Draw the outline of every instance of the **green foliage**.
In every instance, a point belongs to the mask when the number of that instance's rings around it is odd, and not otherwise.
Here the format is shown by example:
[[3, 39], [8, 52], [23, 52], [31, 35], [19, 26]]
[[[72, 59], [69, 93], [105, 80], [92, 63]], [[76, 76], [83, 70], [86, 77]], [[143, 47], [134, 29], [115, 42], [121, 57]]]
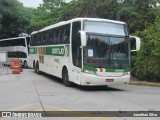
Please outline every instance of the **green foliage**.
[[116, 12], [117, 14], [116, 6], [118, 6], [118, 4], [116, 0], [109, 1], [107, 0], [81, 0], [77, 1], [73, 1], [69, 3], [67, 7], [63, 10], [63, 13], [60, 19], [61, 20], [66, 20], [71, 19], [77, 17], [88, 17], [101, 18], [116, 19]]
[[145, 27], [145, 23], [154, 23], [155, 18], [155, 14], [152, 6], [155, 6], [156, 3], [155, 0], [145, 0], [141, 1], [137, 0], [126, 0], [122, 3], [118, 3], [117, 0], [73, 0], [69, 3], [62, 2], [64, 1], [62, 0], [44, 0], [44, 4], [42, 4], [39, 8], [35, 10], [35, 12], [34, 16], [31, 21], [31, 26], [36, 30], [40, 28], [42, 28], [48, 25], [56, 23], [56, 22], [63, 21], [78, 17], [87, 17], [102, 18], [123, 21], [127, 23], [131, 34], [132, 33], [133, 33], [137, 30], [143, 30]]
[[31, 16], [30, 15], [28, 12], [28, 9], [23, 7], [21, 3], [20, 3], [16, 0], [1, 0], [0, 3], [0, 34], [1, 32], [0, 37], [1, 38], [14, 37], [19, 36], [17, 35], [23, 32], [26, 32], [28, 28], [30, 21]]
[[59, 17], [61, 16], [63, 8], [65, 8], [66, 4], [67, 5], [64, 1], [63, 3], [63, 0], [44, 0], [44, 4], [40, 5], [37, 9], [34, 10], [34, 15], [31, 20], [31, 24], [32, 30], [38, 30], [49, 25], [57, 23], [59, 21]]
[[136, 76], [140, 79], [151, 81], [155, 81], [160, 82], [160, 8], [155, 8], [155, 12], [157, 13], [157, 17], [155, 23], [153, 24], [148, 24], [147, 28], [142, 31], [137, 31], [137, 33], [136, 34], [140, 36], [142, 41], [142, 45], [141, 50], [138, 54], [136, 60], [135, 67], [134, 69], [136, 73]]
[[148, 0], [138, 1], [140, 0], [125, 0], [121, 7], [121, 9], [119, 13], [121, 17], [121, 20], [127, 23], [131, 34], [132, 33], [133, 33], [138, 30], [143, 30], [145, 28], [145, 24], [146, 22], [150, 23], [154, 23], [155, 18], [155, 14], [154, 12], [153, 5], [154, 7], [156, 3], [154, 1]]

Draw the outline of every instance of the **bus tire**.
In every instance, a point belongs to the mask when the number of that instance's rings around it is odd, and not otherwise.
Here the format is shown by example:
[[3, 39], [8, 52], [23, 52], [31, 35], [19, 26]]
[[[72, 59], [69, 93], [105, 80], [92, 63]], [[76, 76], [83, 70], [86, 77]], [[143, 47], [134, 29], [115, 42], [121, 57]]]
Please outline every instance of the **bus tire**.
[[28, 67], [27, 61], [25, 60], [23, 65], [25, 69], [26, 68]]
[[37, 73], [37, 71], [35, 61], [33, 63], [33, 68], [35, 73]]
[[36, 73], [40, 75], [41, 73], [39, 69], [39, 64], [37, 60], [36, 67]]
[[73, 86], [73, 83], [69, 81], [69, 78], [67, 69], [64, 69], [62, 73], [62, 79], [65, 86], [69, 87]]

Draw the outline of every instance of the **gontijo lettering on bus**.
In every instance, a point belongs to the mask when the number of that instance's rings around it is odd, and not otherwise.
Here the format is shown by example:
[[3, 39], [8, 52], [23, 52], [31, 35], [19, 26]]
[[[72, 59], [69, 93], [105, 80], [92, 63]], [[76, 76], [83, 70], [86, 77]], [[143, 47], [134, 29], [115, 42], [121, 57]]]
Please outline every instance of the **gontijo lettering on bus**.
[[64, 46], [55, 46], [53, 47], [47, 47], [46, 50], [46, 55], [60, 56], [64, 56], [65, 55], [65, 51]]
[[58, 54], [63, 55], [64, 53], [64, 48], [52, 48], [52, 54]]

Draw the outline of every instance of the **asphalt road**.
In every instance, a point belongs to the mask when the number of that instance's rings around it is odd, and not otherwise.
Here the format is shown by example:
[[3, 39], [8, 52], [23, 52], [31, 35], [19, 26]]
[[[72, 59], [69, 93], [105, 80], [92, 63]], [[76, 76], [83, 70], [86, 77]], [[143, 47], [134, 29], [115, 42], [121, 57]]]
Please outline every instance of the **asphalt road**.
[[[0, 111], [160, 111], [160, 87], [137, 86], [125, 84], [120, 85], [116, 85], [105, 87], [81, 87], [76, 85], [73, 87], [65, 87], [60, 79], [54, 77], [49, 75], [44, 74], [40, 75], [35, 74], [32, 69], [25, 69], [21, 74], [17, 75], [12, 75], [10, 69], [5, 68], [5, 69], [0, 68]], [[82, 117], [56, 117], [36, 118], [39, 119], [72, 120], [132, 120], [159, 120], [159, 117], [100, 117], [95, 117], [94, 115], [89, 117], [86, 116]], [[0, 118], [1, 119], [9, 119], [7, 118]], [[18, 118], [11, 118], [16, 120]]]

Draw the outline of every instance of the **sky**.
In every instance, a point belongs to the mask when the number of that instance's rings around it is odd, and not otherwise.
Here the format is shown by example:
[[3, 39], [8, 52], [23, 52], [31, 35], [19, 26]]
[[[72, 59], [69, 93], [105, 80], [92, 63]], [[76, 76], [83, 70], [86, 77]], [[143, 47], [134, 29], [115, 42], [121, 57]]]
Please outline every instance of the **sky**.
[[43, 2], [43, 0], [17, 0], [22, 3], [23, 3], [23, 6], [28, 7], [34, 7], [35, 8], [39, 6], [39, 4], [42, 4]]
[[[23, 3], [23, 6], [28, 7], [34, 7], [35, 8], [39, 6], [39, 4], [42, 4], [43, 2], [43, 0], [19, 0], [19, 2]], [[66, 2], [72, 1], [70, 0], [66, 0]]]

